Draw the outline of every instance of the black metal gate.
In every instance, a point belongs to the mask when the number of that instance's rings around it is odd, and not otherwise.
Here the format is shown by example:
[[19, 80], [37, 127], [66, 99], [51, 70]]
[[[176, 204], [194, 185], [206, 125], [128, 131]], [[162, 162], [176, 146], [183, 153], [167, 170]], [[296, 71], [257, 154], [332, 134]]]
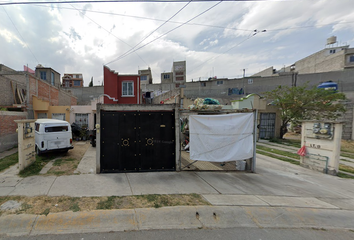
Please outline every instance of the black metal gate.
[[175, 157], [175, 120], [174, 111], [155, 111], [151, 112], [139, 111], [101, 111], [100, 119], [101, 125], [100, 157], [101, 173], [116, 172], [160, 171], [174, 171], [176, 166]]
[[274, 138], [275, 136], [275, 124], [276, 114], [274, 113], [260, 113], [260, 120], [259, 133], [259, 137], [262, 139], [267, 139]]

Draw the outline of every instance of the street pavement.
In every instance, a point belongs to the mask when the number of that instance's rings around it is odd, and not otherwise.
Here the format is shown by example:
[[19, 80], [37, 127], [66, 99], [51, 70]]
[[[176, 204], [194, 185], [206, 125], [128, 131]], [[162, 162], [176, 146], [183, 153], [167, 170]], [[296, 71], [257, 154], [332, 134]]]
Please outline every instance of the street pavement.
[[298, 229], [303, 228], [336, 229], [347, 229], [354, 230], [354, 180], [327, 175], [258, 154], [256, 164], [256, 173], [234, 172], [161, 172], [105, 174], [94, 174], [95, 164], [95, 148], [89, 147], [78, 167], [77, 172], [82, 174], [67, 176], [34, 176], [26, 178], [20, 178], [14, 174], [15, 170], [9, 170], [0, 174], [0, 196], [13, 196], [17, 195], [34, 196], [42, 195], [53, 196], [70, 196], [74, 197], [89, 196], [124, 196], [146, 194], [187, 194], [194, 193], [201, 194], [212, 206], [188, 206], [153, 208], [145, 208], [114, 210], [98, 210], [87, 212], [73, 212], [51, 213], [47, 216], [25, 214], [0, 216], [0, 235], [11, 236], [32, 236], [44, 234], [55, 234], [163, 229], [231, 228], [235, 227], [254, 228], [281, 228]]

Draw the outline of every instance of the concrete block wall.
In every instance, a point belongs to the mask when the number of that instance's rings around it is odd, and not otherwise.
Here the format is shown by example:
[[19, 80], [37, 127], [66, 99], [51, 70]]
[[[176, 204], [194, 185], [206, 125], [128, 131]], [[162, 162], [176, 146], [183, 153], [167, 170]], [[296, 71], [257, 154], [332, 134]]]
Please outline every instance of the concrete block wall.
[[91, 103], [91, 99], [92, 100], [95, 98], [97, 98], [103, 94], [104, 94], [104, 87], [102, 86], [95, 86], [93, 87], [73, 88], [62, 88], [66, 91], [72, 93], [76, 98], [77, 96], [77, 104], [80, 105], [87, 105]]
[[349, 140], [350, 140], [354, 139], [353, 132], [353, 120], [354, 116], [353, 105], [354, 107], [353, 102], [351, 102], [345, 105], [347, 110], [345, 114], [341, 118], [337, 119], [337, 121], [345, 123], [343, 125], [342, 139]]
[[[171, 91], [169, 91], [153, 98], [152, 104], [160, 104], [161, 101], [166, 101], [164, 100], [169, 99], [178, 95], [180, 95], [180, 89], [175, 89]], [[177, 105], [180, 102], [176, 100]]]
[[[21, 77], [25, 78], [23, 77], [25, 76], [15, 75], [1, 75], [1, 72], [0, 74], [0, 94], [1, 98], [0, 101], [0, 105], [5, 106], [12, 106], [15, 102], [11, 85], [11, 82], [13, 82], [14, 90], [15, 92], [16, 88], [16, 87], [21, 90], [26, 90], [26, 85]], [[16, 91], [14, 95], [17, 95]]]
[[27, 114], [28, 113], [24, 112], [1, 111], [0, 112], [0, 152], [10, 149], [17, 145], [17, 132], [16, 134], [17, 124], [13, 121], [16, 120], [25, 119], [27, 118]]

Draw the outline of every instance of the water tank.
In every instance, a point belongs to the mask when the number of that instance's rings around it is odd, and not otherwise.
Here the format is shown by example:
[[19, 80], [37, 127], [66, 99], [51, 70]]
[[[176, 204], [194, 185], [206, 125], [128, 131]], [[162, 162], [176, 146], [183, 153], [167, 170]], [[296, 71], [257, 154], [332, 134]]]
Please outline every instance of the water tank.
[[329, 37], [327, 40], [327, 45], [333, 44], [337, 42], [337, 37], [335, 36], [331, 36], [333, 37]]
[[337, 91], [338, 89], [338, 84], [334, 82], [330, 81], [326, 81], [328, 82], [321, 83], [321, 84], [316, 87], [318, 88], [322, 88], [326, 90], [332, 90]]

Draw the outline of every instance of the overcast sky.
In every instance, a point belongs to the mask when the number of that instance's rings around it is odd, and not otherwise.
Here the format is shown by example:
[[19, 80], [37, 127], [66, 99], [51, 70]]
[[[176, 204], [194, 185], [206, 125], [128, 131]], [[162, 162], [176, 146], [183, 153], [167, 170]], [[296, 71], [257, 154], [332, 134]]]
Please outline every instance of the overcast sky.
[[[187, 81], [207, 78], [212, 76], [233, 78], [242, 76], [242, 69], [246, 69], [246, 77], [271, 66], [279, 69], [324, 48], [328, 37], [337, 36], [338, 45], [354, 45], [354, 0], [285, 0], [279, 1], [190, 2], [152, 3], [128, 3], [124, 2], [108, 3], [42, 4], [0, 6], [0, 63], [16, 70], [23, 70], [23, 65], [27, 65], [34, 70], [37, 64], [52, 68], [61, 74], [68, 73], [83, 73], [85, 87], [93, 76], [95, 86], [103, 82], [103, 64], [118, 72], [137, 74], [139, 69], [152, 68], [154, 84], [160, 82], [160, 73], [171, 71], [173, 61], [187, 61]], [[123, 55], [143, 40], [136, 51], [125, 56]], [[11, 2], [6, 0], [0, 0], [0, 3]]]

